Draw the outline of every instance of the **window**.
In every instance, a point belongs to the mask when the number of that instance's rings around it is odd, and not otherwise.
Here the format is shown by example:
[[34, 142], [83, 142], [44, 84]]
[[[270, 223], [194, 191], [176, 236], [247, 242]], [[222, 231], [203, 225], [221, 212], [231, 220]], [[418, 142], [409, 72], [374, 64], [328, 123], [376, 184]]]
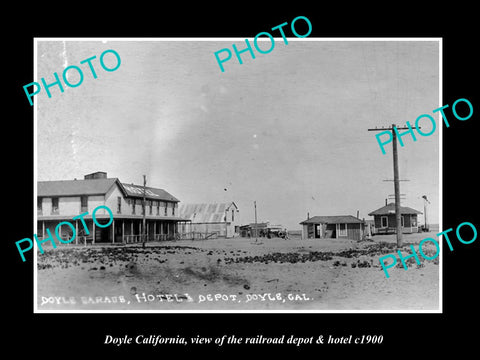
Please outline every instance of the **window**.
[[136, 199], [131, 199], [130, 201], [132, 205], [132, 214], [135, 215], [136, 213], [135, 209], [136, 205]]
[[172, 216], [175, 216], [175, 208], [176, 204], [174, 203], [172, 203]]
[[117, 197], [117, 214], [121, 214], [121, 203], [122, 199], [121, 197]]
[[168, 203], [166, 202], [164, 202], [164, 215], [167, 216], [168, 216], [167, 207], [168, 209]]
[[411, 219], [412, 227], [417, 227], [417, 220], [416, 216], [412, 216]]
[[40, 197], [37, 197], [37, 215], [42, 215], [42, 200], [44, 200]]
[[52, 197], [52, 205], [51, 214], [59, 214], [59, 198], [57, 197]]
[[160, 203], [161, 202], [157, 201], [156, 202], [157, 213], [155, 214], [159, 215], [160, 213]]
[[149, 207], [149, 214], [152, 215], [153, 203], [152, 205], [153, 201], [148, 201]]
[[339, 232], [338, 236], [347, 236], [347, 226], [348, 225], [340, 223], [342, 224], [339, 224]]
[[42, 210], [43, 212], [42, 205], [43, 199], [41, 197], [37, 197], [37, 215], [42, 215]]
[[381, 227], [384, 228], [388, 227], [388, 217], [386, 216], [382, 216], [381, 219]]
[[140, 201], [141, 207], [141, 214], [144, 215], [145, 213], [145, 209], [146, 205], [144, 201], [142, 200]]
[[87, 212], [88, 210], [88, 196], [81, 196], [81, 213]]
[[234, 209], [232, 209], [232, 222], [234, 222]]
[[404, 217], [402, 214], [401, 219], [401, 226], [404, 227], [405, 226], [404, 223]]

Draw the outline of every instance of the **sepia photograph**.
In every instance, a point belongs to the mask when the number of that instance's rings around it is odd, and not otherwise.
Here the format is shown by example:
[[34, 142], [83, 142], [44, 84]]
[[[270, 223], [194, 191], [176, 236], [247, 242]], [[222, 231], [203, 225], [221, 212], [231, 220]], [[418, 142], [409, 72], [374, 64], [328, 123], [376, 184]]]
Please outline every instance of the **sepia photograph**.
[[34, 201], [35, 211], [34, 270], [34, 312], [45, 312], [172, 312], [351, 313], [400, 312], [442, 313], [442, 242], [438, 235], [442, 230], [442, 119], [438, 110], [442, 105], [442, 38], [321, 38], [288, 36], [288, 41], [272, 32], [273, 38], [34, 38], [35, 82], [24, 91], [34, 110]]

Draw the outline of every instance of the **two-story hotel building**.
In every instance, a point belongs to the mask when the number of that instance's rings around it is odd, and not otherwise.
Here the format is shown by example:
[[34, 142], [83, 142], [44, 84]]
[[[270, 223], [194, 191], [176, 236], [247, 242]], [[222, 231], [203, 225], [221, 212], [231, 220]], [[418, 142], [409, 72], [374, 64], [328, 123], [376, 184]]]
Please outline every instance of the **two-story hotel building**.
[[[37, 186], [37, 238], [42, 239], [49, 236], [45, 229], [50, 229], [51, 234], [55, 234], [55, 229], [60, 222], [68, 221], [75, 226], [76, 238], [72, 243], [126, 243], [142, 241], [143, 207], [143, 199], [145, 194], [145, 216], [147, 241], [174, 239], [178, 231], [178, 223], [190, 221], [179, 217], [178, 206], [179, 200], [163, 189], [123, 183], [117, 178], [108, 178], [106, 172], [96, 172], [84, 176], [83, 180], [38, 181]], [[113, 221], [111, 225], [104, 228], [95, 225], [92, 216], [93, 209], [101, 205], [106, 206], [113, 212]], [[106, 210], [102, 208], [95, 213], [95, 218], [99, 224], [107, 224], [111, 217]], [[62, 225], [59, 230], [59, 235], [66, 240], [72, 239], [72, 229], [66, 225]], [[81, 219], [71, 220], [75, 217], [88, 211], [84, 218], [89, 234], [84, 228]]]

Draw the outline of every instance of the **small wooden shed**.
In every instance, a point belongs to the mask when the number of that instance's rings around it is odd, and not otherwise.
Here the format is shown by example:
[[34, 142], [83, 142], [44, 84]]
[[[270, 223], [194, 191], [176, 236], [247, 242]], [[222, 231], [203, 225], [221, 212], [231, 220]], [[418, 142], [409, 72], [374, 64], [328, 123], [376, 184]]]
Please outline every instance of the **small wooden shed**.
[[302, 226], [302, 239], [325, 238], [342, 238], [355, 240], [359, 240], [363, 239], [365, 226], [363, 221], [351, 215], [340, 215], [338, 216], [314, 216], [300, 223]]

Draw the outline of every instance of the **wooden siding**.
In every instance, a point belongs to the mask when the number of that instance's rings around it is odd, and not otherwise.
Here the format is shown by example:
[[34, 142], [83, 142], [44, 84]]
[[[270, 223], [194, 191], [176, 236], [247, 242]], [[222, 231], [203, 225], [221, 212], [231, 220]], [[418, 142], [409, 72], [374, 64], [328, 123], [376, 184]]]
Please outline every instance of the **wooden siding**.
[[346, 223], [346, 235], [342, 236], [339, 235], [339, 224], [318, 224], [311, 223], [309, 224], [303, 224], [303, 235], [305, 239], [314, 239], [316, 234], [315, 233], [315, 229], [317, 225], [319, 225], [321, 229], [321, 238], [336, 238], [356, 240], [361, 240], [363, 236], [364, 228], [363, 224], [357, 223]]
[[347, 237], [348, 239], [357, 240], [361, 240], [363, 235], [363, 232], [361, 224], [347, 224]]
[[[395, 214], [389, 214], [387, 215], [375, 215], [374, 218], [375, 229], [375, 233], [396, 233], [396, 218]], [[404, 218], [404, 223], [402, 232], [407, 233], [418, 232], [418, 221], [417, 214], [406, 214], [401, 216]], [[388, 222], [387, 227], [382, 227], [381, 220], [382, 217], [387, 217]], [[416, 226], [412, 225], [416, 223]]]

